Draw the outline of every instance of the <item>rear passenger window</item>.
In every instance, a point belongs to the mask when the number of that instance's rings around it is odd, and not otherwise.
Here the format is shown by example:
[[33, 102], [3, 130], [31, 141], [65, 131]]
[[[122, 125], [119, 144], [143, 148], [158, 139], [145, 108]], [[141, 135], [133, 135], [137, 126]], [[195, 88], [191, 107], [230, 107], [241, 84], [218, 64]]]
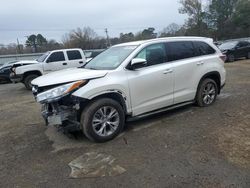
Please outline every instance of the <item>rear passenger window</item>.
[[82, 57], [79, 51], [77, 50], [73, 50], [71, 51], [67, 51], [67, 55], [69, 60], [73, 60], [82, 59]]
[[147, 62], [147, 66], [150, 66], [167, 62], [167, 60], [165, 46], [163, 43], [158, 43], [160, 44], [154, 44], [147, 47], [142, 50], [135, 58], [141, 58], [146, 60]]
[[205, 55], [214, 54], [216, 51], [210, 46], [206, 43], [204, 42], [198, 41], [194, 41], [193, 43], [196, 50], [196, 56], [200, 56]]
[[184, 59], [194, 57], [195, 55], [195, 51], [193, 45], [191, 41], [179, 41], [175, 42], [170, 42], [166, 43], [168, 57], [168, 61], [172, 61]]

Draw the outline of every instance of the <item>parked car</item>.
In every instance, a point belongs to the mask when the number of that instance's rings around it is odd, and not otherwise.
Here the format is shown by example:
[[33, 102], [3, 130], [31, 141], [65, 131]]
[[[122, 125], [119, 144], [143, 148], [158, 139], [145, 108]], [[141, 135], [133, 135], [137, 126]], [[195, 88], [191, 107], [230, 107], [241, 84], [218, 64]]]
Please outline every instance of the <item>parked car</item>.
[[229, 62], [233, 62], [237, 59], [242, 58], [246, 58], [250, 59], [250, 42], [246, 41], [229, 41], [222, 43], [219, 47], [219, 48], [222, 52], [222, 53], [226, 55], [228, 63]]
[[46, 53], [36, 60], [34, 61], [22, 61], [15, 63], [12, 67], [12, 72], [10, 76], [11, 81], [15, 83], [20, 82], [24, 84], [27, 89], [31, 90], [32, 86], [31, 85], [31, 81], [36, 78], [40, 76], [48, 73], [54, 71], [58, 71], [58, 70], [70, 68], [83, 66], [86, 62], [86, 59], [84, 54], [82, 50], [80, 49], [61, 49], [63, 50], [58, 50], [50, 51]]
[[6, 83], [11, 82], [10, 79], [9, 74], [10, 76], [11, 71], [12, 70], [10, 70], [13, 64], [17, 62], [18, 61], [10, 61], [12, 62], [8, 62], [0, 66], [0, 83]]
[[224, 59], [225, 57], [213, 43], [212, 39], [197, 37], [178, 37], [174, 38], [164, 38], [120, 44], [112, 47], [108, 49], [89, 62], [83, 67], [69, 70], [64, 70], [42, 76], [32, 81], [33, 91], [36, 101], [42, 104], [42, 115], [48, 125], [59, 125], [65, 127], [76, 127], [82, 130], [90, 140], [98, 142], [104, 142], [112, 139], [118, 135], [122, 130], [126, 120], [135, 119], [192, 103], [196, 103], [202, 107], [209, 106], [213, 104], [225, 83], [226, 77], [226, 73], [224, 67]]

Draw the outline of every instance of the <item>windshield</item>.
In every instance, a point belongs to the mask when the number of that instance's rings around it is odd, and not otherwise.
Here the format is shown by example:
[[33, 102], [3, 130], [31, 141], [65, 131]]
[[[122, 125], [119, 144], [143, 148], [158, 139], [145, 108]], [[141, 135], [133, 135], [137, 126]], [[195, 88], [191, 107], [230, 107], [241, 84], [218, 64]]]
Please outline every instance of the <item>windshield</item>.
[[225, 49], [230, 49], [234, 48], [237, 44], [239, 42], [236, 41], [232, 41], [234, 42], [226, 42], [220, 45], [219, 48], [220, 49], [224, 50]]
[[130, 46], [122, 46], [112, 47], [100, 54], [93, 59], [87, 64], [83, 67], [87, 69], [104, 70], [112, 70], [118, 67], [134, 50], [137, 46], [133, 45], [128, 45]]
[[50, 52], [47, 52], [41, 56], [36, 60], [39, 62], [44, 62], [45, 58], [46, 59]]

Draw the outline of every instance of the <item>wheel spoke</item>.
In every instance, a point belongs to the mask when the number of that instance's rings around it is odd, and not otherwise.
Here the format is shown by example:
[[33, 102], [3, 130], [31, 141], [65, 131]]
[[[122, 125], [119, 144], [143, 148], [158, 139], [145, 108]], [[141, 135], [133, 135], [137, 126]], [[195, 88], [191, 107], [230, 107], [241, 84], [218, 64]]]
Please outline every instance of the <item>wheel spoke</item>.
[[210, 94], [215, 94], [215, 89], [214, 88], [210, 90], [209, 93]]
[[118, 115], [117, 111], [114, 109], [112, 109], [109, 114], [108, 116], [108, 120], [109, 120]]
[[106, 126], [104, 123], [99, 130], [97, 132], [99, 135], [103, 135], [103, 132]]
[[102, 120], [99, 119], [95, 117], [92, 122], [92, 123], [94, 127], [95, 128], [102, 123]]

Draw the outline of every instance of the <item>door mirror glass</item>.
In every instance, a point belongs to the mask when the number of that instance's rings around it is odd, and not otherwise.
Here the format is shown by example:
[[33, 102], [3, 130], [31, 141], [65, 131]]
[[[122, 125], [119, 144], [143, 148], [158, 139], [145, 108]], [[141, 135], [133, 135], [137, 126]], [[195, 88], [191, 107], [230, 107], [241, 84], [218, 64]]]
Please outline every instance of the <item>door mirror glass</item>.
[[146, 59], [140, 58], [136, 58], [132, 59], [131, 63], [131, 67], [133, 70], [136, 69], [141, 68], [145, 66], [146, 66], [147, 62]]

